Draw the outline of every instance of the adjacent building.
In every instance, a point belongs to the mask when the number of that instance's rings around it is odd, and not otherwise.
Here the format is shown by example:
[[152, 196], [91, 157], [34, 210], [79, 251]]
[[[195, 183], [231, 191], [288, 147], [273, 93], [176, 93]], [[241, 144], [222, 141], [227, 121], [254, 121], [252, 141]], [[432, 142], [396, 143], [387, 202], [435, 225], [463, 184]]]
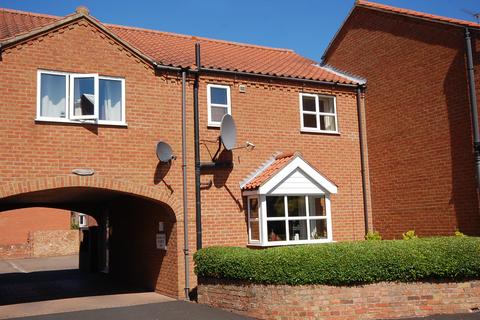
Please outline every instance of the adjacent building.
[[[356, 3], [324, 54], [323, 63], [368, 79], [365, 107], [373, 222], [373, 228], [378, 231], [386, 238], [401, 238], [401, 234], [408, 230], [414, 230], [420, 235], [451, 235], [457, 230], [472, 235], [480, 234], [480, 218], [478, 192], [476, 184], [476, 170], [472, 124], [472, 104], [480, 98], [480, 25], [474, 22], [458, 20], [374, 3], [361, 0]], [[472, 48], [474, 80], [469, 82], [466, 41], [469, 37]], [[476, 85], [476, 91], [470, 91], [470, 82]]]

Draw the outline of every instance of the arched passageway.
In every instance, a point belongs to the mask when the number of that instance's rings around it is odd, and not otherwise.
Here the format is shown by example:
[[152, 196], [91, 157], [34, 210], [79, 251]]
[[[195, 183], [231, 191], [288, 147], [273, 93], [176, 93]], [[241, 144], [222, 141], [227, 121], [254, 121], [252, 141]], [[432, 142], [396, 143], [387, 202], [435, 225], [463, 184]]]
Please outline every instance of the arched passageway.
[[[97, 282], [109, 278], [105, 283], [110, 287], [91, 293], [96, 294], [111, 293], [120, 290], [137, 290], [156, 291], [176, 298], [178, 288], [176, 218], [172, 207], [161, 200], [144, 195], [156, 195], [146, 190], [142, 195], [94, 186], [74, 186], [56, 187], [16, 193], [0, 199], [0, 215], [5, 211], [21, 208], [38, 207], [59, 208], [84, 213], [93, 217], [99, 226], [82, 231], [80, 247], [79, 269], [88, 273], [97, 272], [96, 276], [87, 281]], [[21, 283], [38, 280], [48, 274], [34, 275], [17, 274], [8, 282]], [[70, 297], [73, 291], [65, 287], [62, 294], [44, 294], [45, 298]], [[57, 271], [57, 276], [65, 279], [66, 283], [77, 275]], [[163, 235], [166, 241], [167, 248], [158, 247], [158, 235]], [[80, 290], [79, 295], [90, 294], [90, 290]], [[10, 299], [7, 303], [25, 302]], [[29, 299], [34, 301], [43, 298], [33, 297]], [[3, 282], [0, 275], [0, 290]]]

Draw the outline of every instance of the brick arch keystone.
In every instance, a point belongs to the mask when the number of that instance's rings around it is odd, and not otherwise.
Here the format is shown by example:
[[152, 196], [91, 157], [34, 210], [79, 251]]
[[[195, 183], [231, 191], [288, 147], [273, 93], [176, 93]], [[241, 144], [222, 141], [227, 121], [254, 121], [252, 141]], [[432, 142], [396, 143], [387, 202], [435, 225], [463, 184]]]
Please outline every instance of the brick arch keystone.
[[127, 181], [117, 180], [103, 177], [91, 176], [63, 175], [64, 176], [47, 177], [34, 179], [30, 179], [18, 182], [8, 183], [0, 186], [0, 199], [25, 193], [53, 189], [71, 187], [87, 187], [104, 189], [121, 192], [138, 196], [156, 201], [162, 202], [171, 207], [178, 221], [181, 217], [182, 207], [176, 197], [162, 189], [150, 186], [138, 184]]

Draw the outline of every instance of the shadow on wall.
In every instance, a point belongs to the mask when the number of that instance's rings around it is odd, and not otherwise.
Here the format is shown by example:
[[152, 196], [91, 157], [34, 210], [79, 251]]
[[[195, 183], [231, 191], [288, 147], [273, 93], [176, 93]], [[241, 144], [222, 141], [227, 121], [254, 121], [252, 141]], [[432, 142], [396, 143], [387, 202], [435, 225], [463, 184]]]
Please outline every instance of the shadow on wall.
[[[140, 198], [131, 197], [119, 199], [109, 205], [110, 214], [110, 226], [111, 226], [109, 243], [110, 247], [110, 273], [123, 281], [131, 282], [148, 290], [154, 290], [175, 297], [178, 284], [177, 255], [177, 244], [175, 224], [175, 215], [172, 209], [162, 204]], [[159, 222], [163, 222], [166, 238], [167, 250], [157, 249], [156, 238], [159, 232]]]
[[[366, 30], [373, 40], [358, 48], [358, 61], [371, 61], [371, 56], [379, 56], [382, 61], [389, 61], [388, 73], [377, 73], [371, 70], [379, 67], [378, 63], [369, 63], [362, 76], [376, 75], [369, 77], [369, 91], [377, 94], [376, 106], [381, 108], [388, 104], [390, 109], [380, 111], [394, 115], [389, 119], [367, 111], [370, 174], [372, 178], [372, 205], [374, 216], [374, 225], [382, 225], [380, 232], [388, 238], [397, 236], [409, 229], [414, 229], [421, 234], [453, 234], [455, 224], [463, 233], [479, 235], [480, 229], [480, 217], [476, 190], [467, 74], [466, 68], [464, 32], [462, 28], [439, 27], [435, 23], [378, 12], [374, 20], [367, 13], [369, 9], [358, 9], [347, 22], [350, 32], [340, 34], [330, 50], [336, 50], [341, 42], [349, 36], [361, 34]], [[476, 51], [477, 75], [480, 80], [479, 55]], [[379, 127], [373, 127], [371, 119], [377, 120]], [[367, 92], [367, 108], [372, 100]], [[382, 159], [382, 163], [374, 161], [375, 157]], [[354, 68], [350, 72], [362, 74]], [[380, 99], [386, 99], [382, 107]], [[415, 43], [420, 45], [415, 52]], [[418, 120], [425, 124], [419, 127]], [[393, 168], [386, 166], [387, 161]], [[426, 54], [424, 60], [421, 53]], [[446, 177], [451, 175], [451, 181]], [[377, 217], [374, 212], [380, 212]]]
[[[473, 147], [473, 139], [471, 125], [471, 121], [466, 64], [466, 59], [465, 52], [458, 52], [447, 73], [444, 83], [444, 92], [446, 97], [450, 131], [452, 183], [452, 194], [450, 202], [456, 213], [456, 222], [459, 231], [469, 235], [478, 235], [480, 231], [480, 223], [479, 204], [475, 178], [476, 174]], [[480, 74], [476, 74], [476, 78], [480, 78]], [[473, 54], [478, 57], [478, 52]], [[478, 66], [478, 58], [476, 61]]]

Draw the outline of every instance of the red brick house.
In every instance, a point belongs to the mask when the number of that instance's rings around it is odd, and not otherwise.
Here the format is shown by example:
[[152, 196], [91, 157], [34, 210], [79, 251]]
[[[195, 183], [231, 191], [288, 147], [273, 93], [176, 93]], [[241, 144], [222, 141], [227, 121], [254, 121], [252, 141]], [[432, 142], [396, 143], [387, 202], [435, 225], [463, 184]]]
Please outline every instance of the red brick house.
[[387, 238], [399, 238], [406, 230], [414, 230], [421, 235], [451, 235], [456, 230], [473, 235], [480, 235], [480, 214], [476, 183], [474, 147], [470, 95], [475, 101], [475, 94], [469, 94], [469, 83], [467, 65], [466, 29], [470, 35], [472, 45], [476, 92], [476, 102], [480, 96], [480, 25], [472, 22], [459, 20], [363, 1], [357, 1], [351, 12], [328, 47], [323, 57], [324, 63], [368, 79], [368, 91], [365, 104], [373, 221], [373, 227]]
[[[362, 165], [359, 113], [361, 109], [363, 81], [321, 66], [287, 49], [279, 49], [100, 23], [82, 7], [76, 13], [63, 17], [0, 9], [0, 137], [0, 211], [31, 206], [62, 208], [85, 213], [95, 218], [108, 245], [100, 260], [109, 272], [167, 295], [180, 297], [185, 287], [196, 287], [190, 259], [198, 236], [202, 235], [203, 245], [262, 246], [354, 240], [363, 239], [365, 233], [367, 186], [368, 168]], [[201, 171], [201, 233], [196, 225], [195, 192], [193, 88], [198, 76], [199, 138], [202, 161], [211, 161], [219, 145], [219, 125], [224, 114], [232, 114], [237, 128], [237, 145], [231, 152], [223, 148], [218, 158], [234, 166]], [[186, 149], [188, 244], [185, 248], [182, 172], [182, 73], [186, 72]], [[159, 163], [154, 149], [160, 140], [168, 143], [178, 159]], [[201, 74], [195, 63], [195, 42], [201, 45]], [[185, 250], [189, 260], [190, 270], [185, 269]]]

